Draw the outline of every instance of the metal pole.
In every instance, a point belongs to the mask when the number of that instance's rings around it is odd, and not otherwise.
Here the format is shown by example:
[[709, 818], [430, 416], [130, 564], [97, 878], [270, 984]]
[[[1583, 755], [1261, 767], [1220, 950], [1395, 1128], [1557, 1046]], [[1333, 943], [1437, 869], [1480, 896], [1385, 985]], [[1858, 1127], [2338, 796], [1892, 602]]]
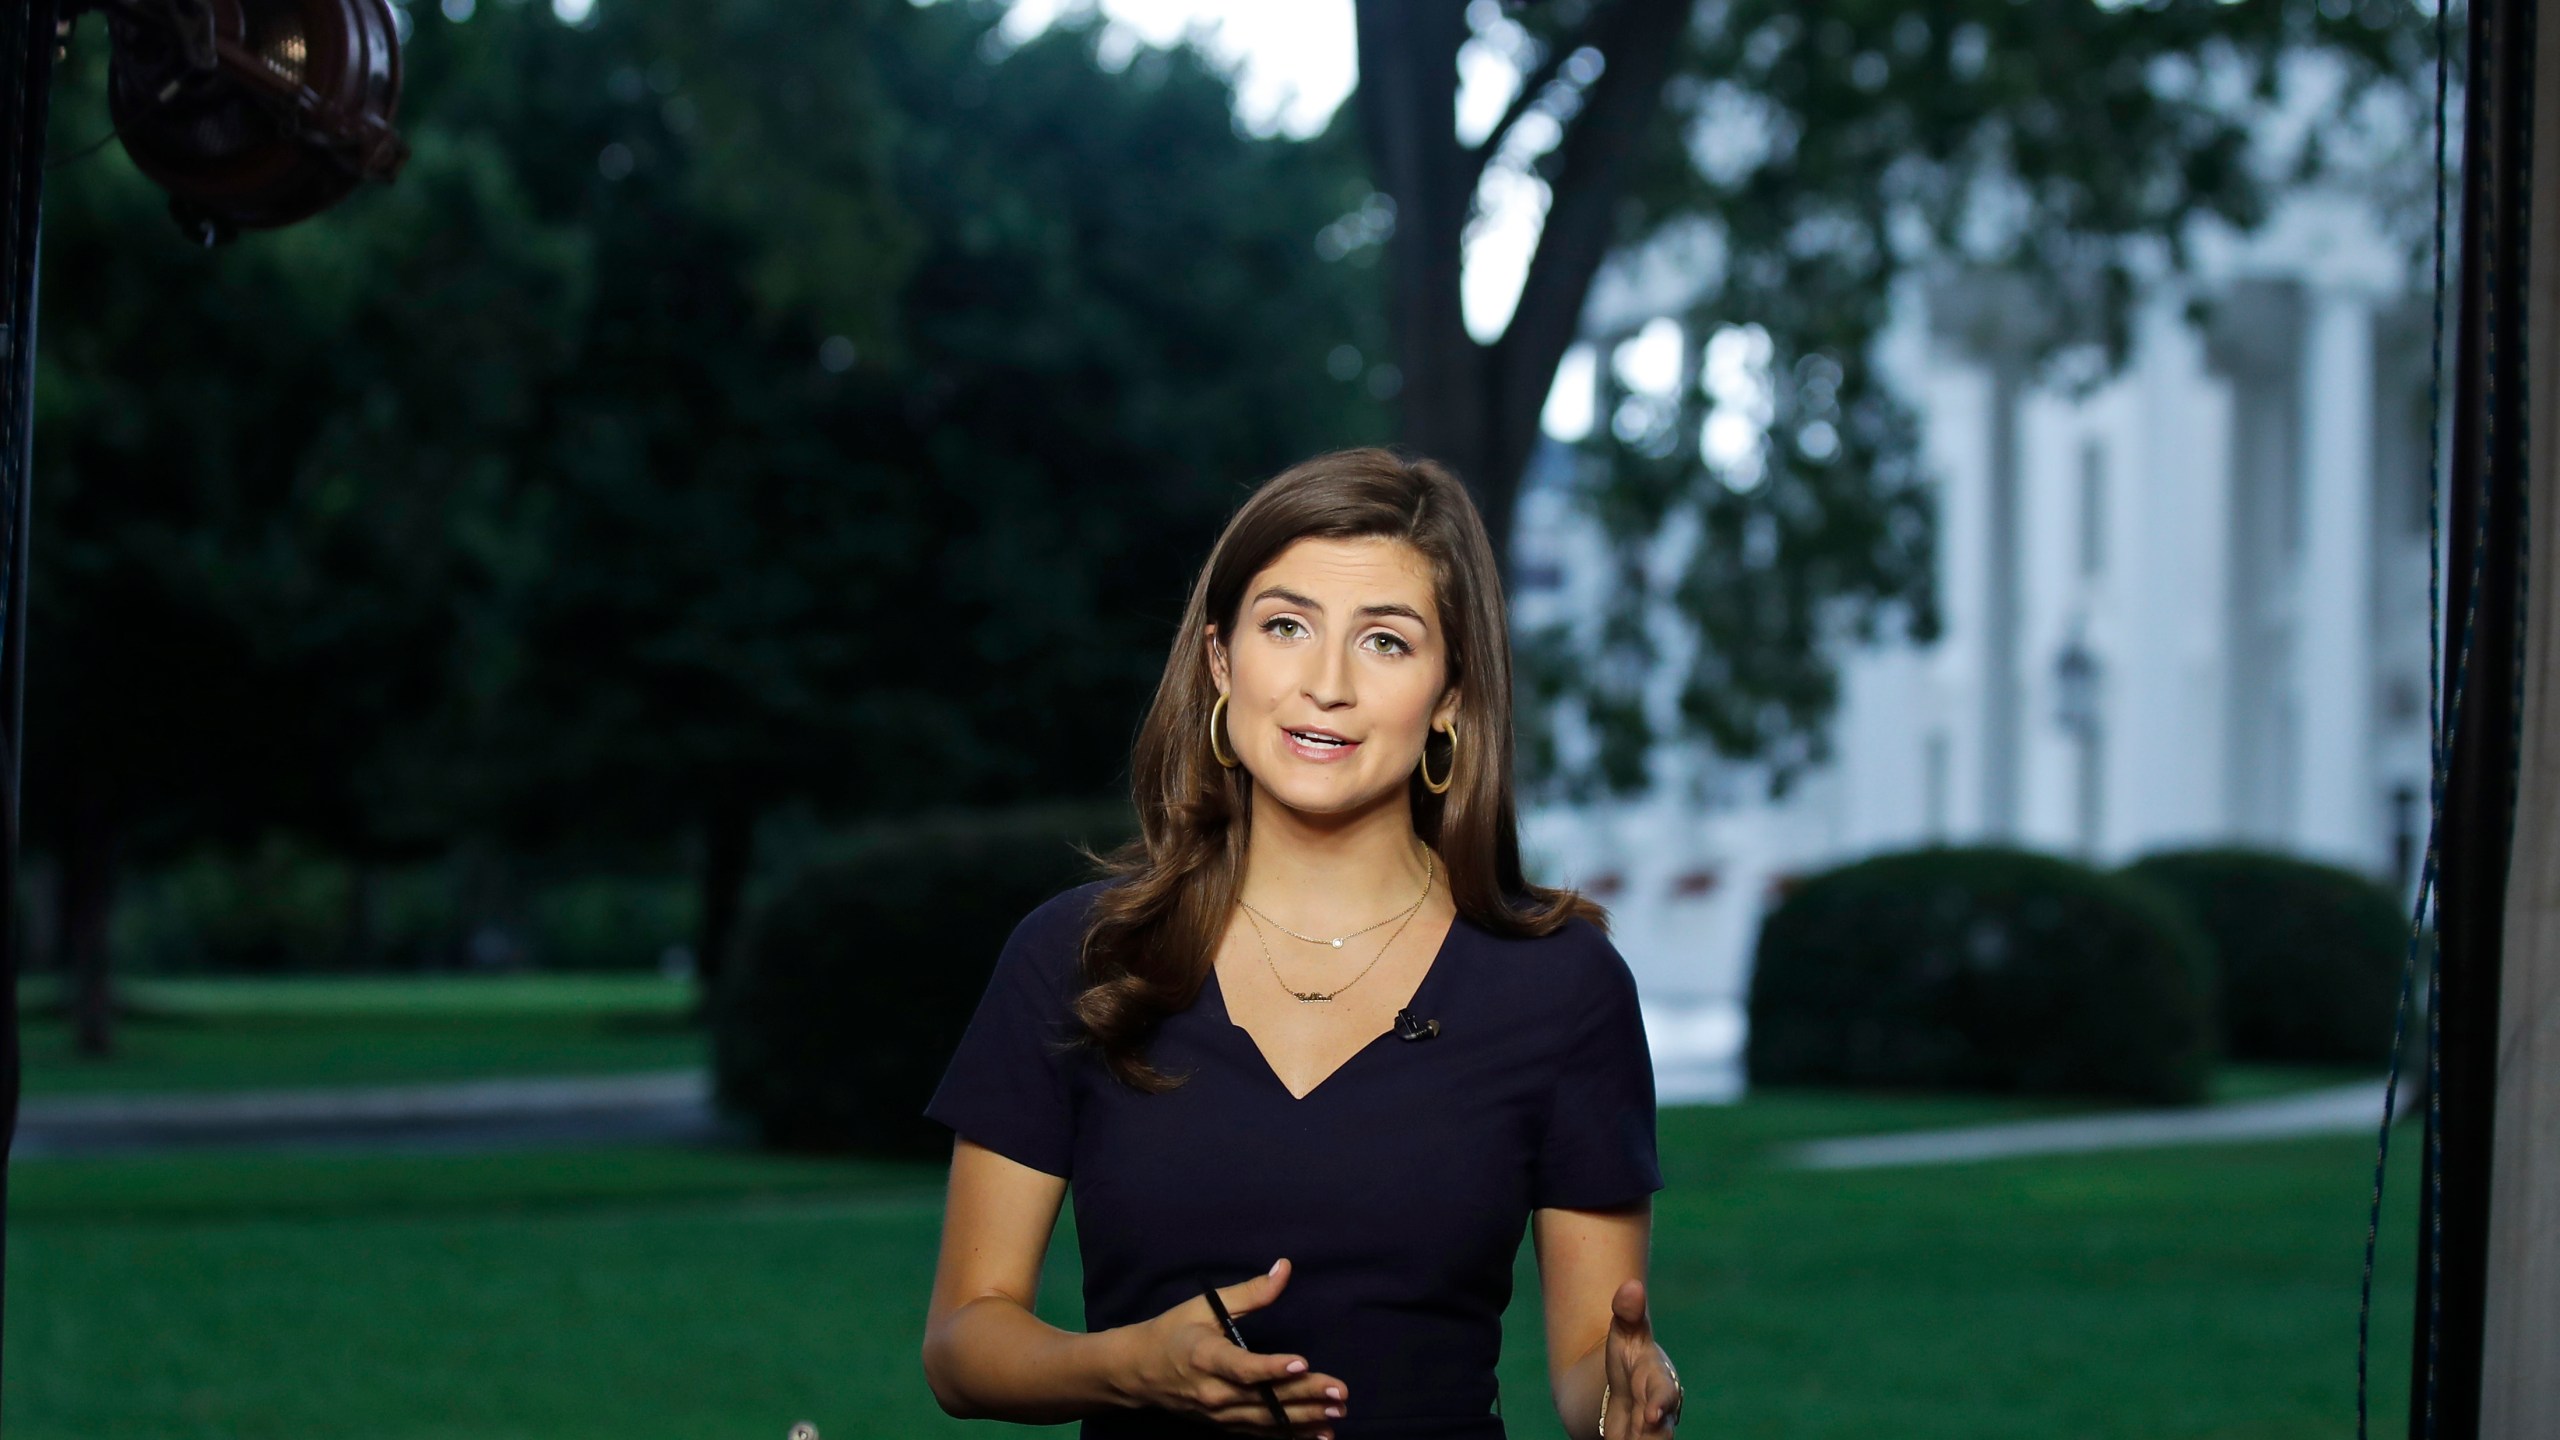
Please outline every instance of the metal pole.
[[2525, 304], [2535, 0], [2473, 0], [2470, 12], [2462, 180], [2460, 299], [2447, 515], [2455, 584], [2467, 585], [2474, 537], [2486, 534], [2475, 596], [2456, 590], [2446, 608], [2447, 695], [2469, 648], [2461, 712], [2449, 735], [2440, 853], [2437, 1087], [2429, 1110], [2421, 1214], [2410, 1434], [2418, 1440], [2475, 1440], [2479, 1434], [2502, 937], [2519, 753], [2519, 601], [2527, 469]]
[[[0, 607], [0, 809], [0, 1021], [0, 1181], [0, 1213], [6, 1213], [8, 1171], [6, 1155], [14, 1140], [22, 1075], [17, 992], [20, 937], [17, 891], [29, 543], [39, 224], [48, 101], [56, 44], [56, 0], [25, 0], [0, 8], [15, 18], [0, 20], [0, 66], [6, 67], [0, 95], [0, 247], [0, 405]], [[5, 1228], [0, 1228], [0, 1275], [6, 1275]], [[5, 1324], [5, 1291], [0, 1289], [0, 1324]]]

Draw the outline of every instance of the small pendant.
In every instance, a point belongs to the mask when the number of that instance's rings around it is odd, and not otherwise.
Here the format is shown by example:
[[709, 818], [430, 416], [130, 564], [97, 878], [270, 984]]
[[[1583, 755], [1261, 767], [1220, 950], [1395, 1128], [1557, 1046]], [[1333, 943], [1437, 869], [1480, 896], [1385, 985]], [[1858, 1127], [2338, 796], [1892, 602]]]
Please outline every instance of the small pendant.
[[1344, 943], [1342, 938], [1335, 938], [1330, 941], [1331, 948], [1340, 949]]
[[1333, 998], [1331, 994], [1308, 993], [1292, 991], [1293, 995], [1302, 1002], [1309, 1002], [1328, 1001]]

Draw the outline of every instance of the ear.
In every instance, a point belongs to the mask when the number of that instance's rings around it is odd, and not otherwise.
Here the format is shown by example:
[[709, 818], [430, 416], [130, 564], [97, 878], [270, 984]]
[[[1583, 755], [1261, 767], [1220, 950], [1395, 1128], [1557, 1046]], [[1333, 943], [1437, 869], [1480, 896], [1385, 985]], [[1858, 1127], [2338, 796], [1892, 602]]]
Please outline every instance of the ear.
[[1434, 710], [1431, 725], [1434, 730], [1444, 729], [1455, 721], [1461, 707], [1461, 693], [1455, 686], [1447, 690]]
[[1216, 688], [1220, 694], [1226, 694], [1230, 687], [1230, 676], [1227, 654], [1215, 623], [1203, 626], [1203, 638], [1209, 665]]

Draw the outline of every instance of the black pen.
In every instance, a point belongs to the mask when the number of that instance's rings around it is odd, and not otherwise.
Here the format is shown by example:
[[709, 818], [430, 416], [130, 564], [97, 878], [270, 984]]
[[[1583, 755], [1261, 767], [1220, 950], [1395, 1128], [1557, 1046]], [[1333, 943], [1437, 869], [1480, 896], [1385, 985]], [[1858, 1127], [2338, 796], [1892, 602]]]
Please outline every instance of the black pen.
[[[1203, 1293], [1228, 1338], [1240, 1349], [1250, 1350], [1230, 1313], [1225, 1306], [1214, 1285], [1203, 1283]], [[1272, 1383], [1266, 1380], [1255, 1383], [1270, 1409], [1276, 1423], [1285, 1429], [1291, 1425], [1285, 1408], [1277, 1398]]]

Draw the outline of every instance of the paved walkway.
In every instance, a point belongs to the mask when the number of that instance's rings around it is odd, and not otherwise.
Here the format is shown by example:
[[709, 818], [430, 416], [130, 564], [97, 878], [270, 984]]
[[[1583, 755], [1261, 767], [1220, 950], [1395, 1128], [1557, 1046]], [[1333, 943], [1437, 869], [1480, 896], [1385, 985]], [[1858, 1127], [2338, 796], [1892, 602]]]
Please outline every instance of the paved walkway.
[[[2202, 1108], [2146, 1111], [1807, 1142], [1786, 1152], [1786, 1160], [1804, 1168], [1834, 1170], [1959, 1163], [2039, 1155], [2192, 1144], [2235, 1143], [2331, 1134], [2374, 1134], [2382, 1116], [2384, 1086], [2379, 1080], [2268, 1099]], [[2405, 1114], [2410, 1090], [2404, 1084], [2399, 1100]]]
[[114, 1153], [214, 1146], [338, 1146], [438, 1150], [548, 1146], [575, 1142], [693, 1140], [721, 1137], [728, 1129], [713, 1109], [708, 1071], [693, 1069], [586, 1077], [548, 1077], [348, 1089], [46, 1097], [23, 1100], [11, 1160], [57, 1155]]
[[[354, 1147], [400, 1151], [461, 1151], [592, 1143], [696, 1142], [735, 1137], [735, 1128], [714, 1111], [708, 1071], [692, 1068], [637, 1074], [509, 1079], [351, 1089], [49, 1097], [24, 1100], [11, 1159], [215, 1147]], [[2172, 1145], [2243, 1142], [2326, 1134], [2371, 1133], [2382, 1111], [2382, 1084], [2374, 1081], [2264, 1100], [2203, 1108], [2145, 1111], [1808, 1142], [1784, 1152], [1784, 1161], [1806, 1168], [1831, 1170], [1971, 1162], [2025, 1156]], [[1732, 1099], [1733, 1077], [1716, 1067], [1701, 1066], [1667, 1090], [1694, 1090], [1691, 1100]]]

